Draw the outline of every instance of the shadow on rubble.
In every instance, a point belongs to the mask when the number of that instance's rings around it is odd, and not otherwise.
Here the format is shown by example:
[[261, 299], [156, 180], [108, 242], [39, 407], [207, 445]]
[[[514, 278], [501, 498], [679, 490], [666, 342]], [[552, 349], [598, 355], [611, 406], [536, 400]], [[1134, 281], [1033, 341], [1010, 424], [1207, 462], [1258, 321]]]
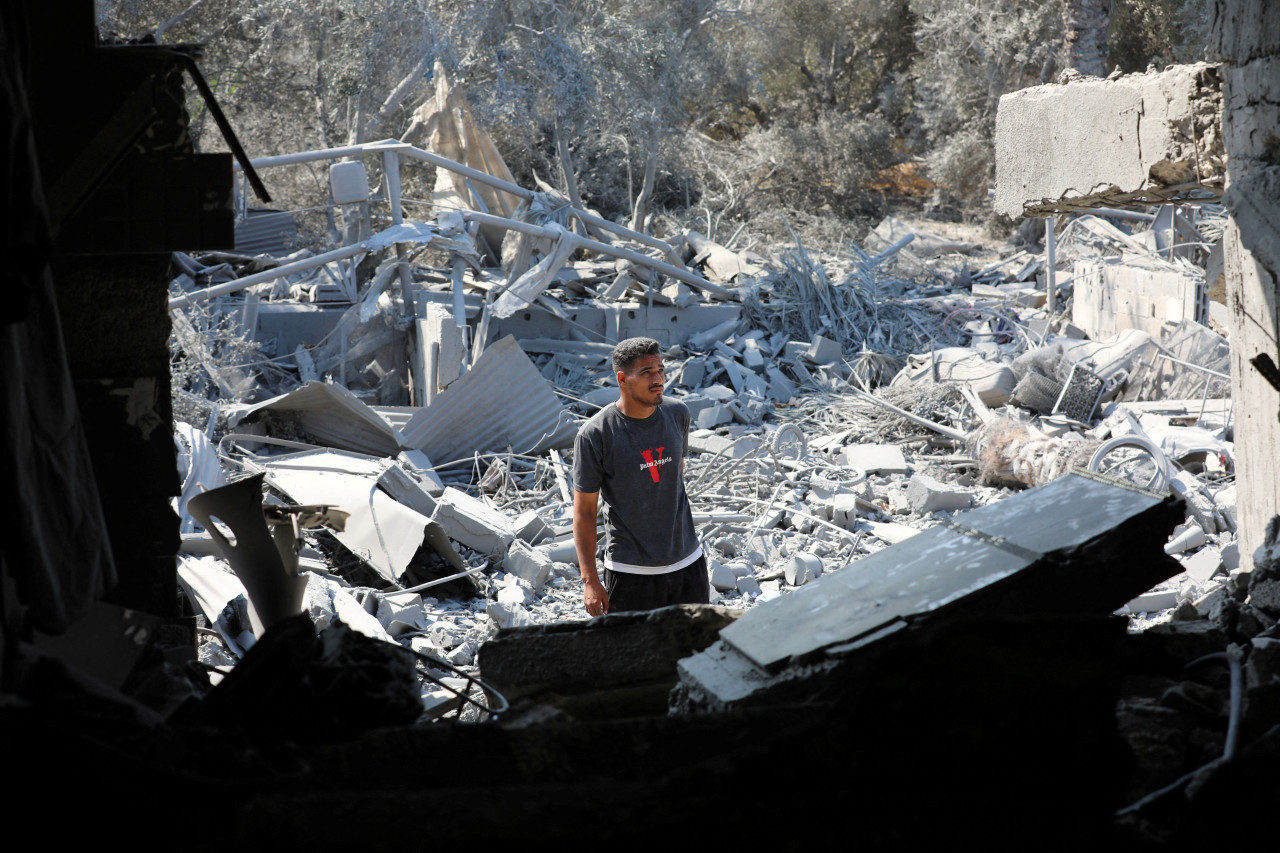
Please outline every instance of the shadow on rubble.
[[[855, 842], [877, 848], [972, 842], [998, 848], [1076, 849], [1103, 841], [1153, 848], [1223, 833], [1216, 816], [1231, 815], [1229, 831], [1269, 814], [1266, 768], [1277, 752], [1274, 691], [1252, 675], [1243, 749], [1223, 759], [1223, 709], [1235, 691], [1221, 670], [1191, 675], [1185, 665], [1227, 645], [1221, 628], [1196, 622], [1130, 636], [1124, 619], [1096, 607], [1177, 568], [1157, 547], [1180, 510], [1179, 501], [1086, 478], [1069, 478], [988, 511], [967, 513], [967, 525], [925, 533], [778, 605], [738, 615], [719, 607], [678, 607], [567, 624], [503, 630], [480, 654], [486, 682], [508, 693], [512, 706], [495, 721], [412, 725], [422, 712], [412, 653], [333, 624], [317, 635], [305, 615], [275, 623], [222, 683], [164, 714], [121, 694], [147, 695], [141, 684], [118, 693], [39, 653], [30, 653], [3, 705], [4, 755], [24, 773], [13, 813], [41, 814], [55, 804], [76, 816], [57, 827], [63, 841], [88, 842], [128, 820], [127, 836], [161, 840], [169, 849], [387, 849], [482, 841], [545, 847], [583, 844], [631, 847], [638, 833], [709, 846], [747, 830], [754, 843], [790, 850]], [[998, 522], [1072, 505], [1073, 523], [993, 537]], [[1050, 595], [1058, 584], [1083, 578], [1094, 591]], [[929, 594], [915, 599], [912, 578], [941, 577]], [[969, 555], [944, 569], [930, 556], [938, 550]], [[824, 622], [816, 602], [847, 611], [836, 623]], [[899, 594], [883, 600], [876, 576], [898, 583]], [[823, 625], [858, 634], [833, 644]], [[795, 614], [810, 628], [797, 634], [788, 627]], [[1155, 790], [1118, 819], [1116, 811]], [[1063, 504], [1066, 494], [1097, 496]]]

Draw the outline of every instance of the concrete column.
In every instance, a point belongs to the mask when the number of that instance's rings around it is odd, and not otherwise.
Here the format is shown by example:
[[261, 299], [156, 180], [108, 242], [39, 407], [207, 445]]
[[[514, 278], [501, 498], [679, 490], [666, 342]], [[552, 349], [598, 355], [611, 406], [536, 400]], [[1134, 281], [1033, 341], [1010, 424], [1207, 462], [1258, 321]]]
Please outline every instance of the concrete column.
[[1280, 196], [1280, 165], [1276, 165], [1274, 134], [1280, 125], [1280, 19], [1271, 0], [1218, 0], [1215, 7], [1214, 40], [1223, 62], [1223, 133], [1228, 162], [1227, 189], [1223, 198], [1232, 220], [1224, 234], [1225, 273], [1231, 319], [1232, 371], [1241, 566], [1250, 567], [1252, 552], [1261, 544], [1265, 525], [1280, 509], [1280, 392], [1268, 384], [1249, 361], [1263, 352], [1280, 362]]

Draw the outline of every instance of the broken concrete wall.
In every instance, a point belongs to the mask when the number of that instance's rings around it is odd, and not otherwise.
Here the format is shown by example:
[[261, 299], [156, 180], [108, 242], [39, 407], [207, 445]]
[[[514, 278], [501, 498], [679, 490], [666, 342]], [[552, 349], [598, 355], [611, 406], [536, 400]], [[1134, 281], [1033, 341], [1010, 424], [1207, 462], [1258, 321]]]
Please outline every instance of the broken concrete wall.
[[1208, 301], [1204, 285], [1204, 276], [1191, 268], [1149, 269], [1123, 264], [1115, 259], [1087, 259], [1076, 260], [1074, 268], [1074, 297], [1072, 301], [1072, 322], [1095, 339], [1107, 338], [1124, 329], [1140, 329], [1156, 337], [1166, 323], [1178, 323], [1185, 320], [1207, 322]]
[[1216, 66], [1200, 63], [1113, 79], [1086, 78], [1025, 89], [1001, 97], [996, 124], [997, 185], [995, 211], [1014, 217], [1133, 203], [1153, 203], [1178, 197], [1193, 187], [1221, 187], [1224, 175], [1224, 157], [1220, 117], [1222, 101], [1221, 80]]
[[1280, 18], [1270, 0], [1220, 0], [1216, 8], [1215, 41], [1222, 58], [1224, 112], [1223, 129], [1230, 166], [1224, 202], [1232, 218], [1224, 234], [1226, 280], [1231, 320], [1233, 398], [1236, 402], [1235, 446], [1237, 451], [1241, 566], [1249, 565], [1252, 552], [1261, 544], [1266, 524], [1280, 505], [1280, 423], [1277, 419], [1280, 389], [1267, 382], [1252, 361], [1261, 356], [1280, 361], [1277, 343], [1280, 338], [1280, 230], [1280, 165], [1276, 165], [1276, 128], [1280, 126]]

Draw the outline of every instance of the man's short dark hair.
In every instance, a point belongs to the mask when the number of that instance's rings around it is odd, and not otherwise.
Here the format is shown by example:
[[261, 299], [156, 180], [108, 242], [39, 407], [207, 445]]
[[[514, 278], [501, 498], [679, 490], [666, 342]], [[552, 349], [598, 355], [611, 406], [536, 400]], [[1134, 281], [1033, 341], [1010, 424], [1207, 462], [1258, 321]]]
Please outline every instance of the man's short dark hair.
[[612, 365], [615, 373], [628, 371], [637, 359], [643, 356], [660, 354], [660, 345], [657, 340], [646, 337], [636, 337], [623, 340], [616, 345], [612, 353]]

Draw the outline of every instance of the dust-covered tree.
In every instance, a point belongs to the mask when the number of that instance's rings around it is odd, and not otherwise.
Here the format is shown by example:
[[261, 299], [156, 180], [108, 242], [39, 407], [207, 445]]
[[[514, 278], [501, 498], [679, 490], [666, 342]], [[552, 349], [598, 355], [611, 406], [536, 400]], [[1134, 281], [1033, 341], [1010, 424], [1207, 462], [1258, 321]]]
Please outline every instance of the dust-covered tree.
[[988, 0], [984, 2], [953, 2], [949, 0], [911, 0], [917, 21], [911, 132], [913, 144], [927, 158], [933, 177], [943, 189], [972, 207], [982, 204], [994, 174], [993, 138], [995, 118], [1000, 95], [1049, 81], [1056, 68], [1062, 40], [1062, 13], [1058, 0], [1027, 2], [1020, 0]]

